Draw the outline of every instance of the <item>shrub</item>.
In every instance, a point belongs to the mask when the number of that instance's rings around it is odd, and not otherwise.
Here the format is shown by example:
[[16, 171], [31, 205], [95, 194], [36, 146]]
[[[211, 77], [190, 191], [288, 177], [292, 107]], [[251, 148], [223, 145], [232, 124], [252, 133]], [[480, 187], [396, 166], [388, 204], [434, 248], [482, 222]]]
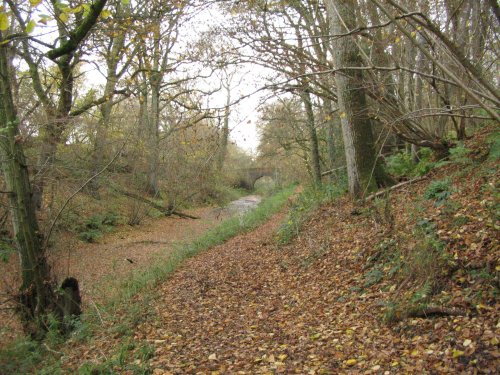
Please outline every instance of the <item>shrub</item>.
[[428, 173], [436, 164], [432, 161], [433, 154], [432, 150], [428, 148], [422, 148], [418, 151], [419, 163], [414, 163], [411, 154], [404, 151], [388, 157], [386, 161], [387, 169], [388, 173], [396, 177], [411, 176], [422, 176]]
[[472, 150], [465, 147], [463, 143], [464, 142], [459, 142], [456, 147], [450, 149], [449, 151], [450, 155], [449, 160], [456, 163], [463, 164], [468, 164], [472, 163], [472, 161], [470, 157], [470, 154]]
[[415, 165], [412, 159], [411, 154], [405, 152], [401, 152], [394, 155], [389, 156], [386, 161], [388, 173], [392, 175], [398, 177], [411, 175], [413, 171]]
[[446, 179], [440, 180], [432, 181], [424, 193], [424, 198], [430, 200], [434, 199], [436, 206], [440, 206], [450, 197], [453, 192], [451, 188], [451, 180], [448, 178], [444, 178]]
[[105, 214], [96, 214], [87, 219], [84, 223], [80, 228], [79, 233], [79, 238], [84, 241], [89, 242], [94, 242], [102, 237], [103, 234], [112, 230], [113, 227], [119, 223], [120, 216], [114, 212], [110, 212]]

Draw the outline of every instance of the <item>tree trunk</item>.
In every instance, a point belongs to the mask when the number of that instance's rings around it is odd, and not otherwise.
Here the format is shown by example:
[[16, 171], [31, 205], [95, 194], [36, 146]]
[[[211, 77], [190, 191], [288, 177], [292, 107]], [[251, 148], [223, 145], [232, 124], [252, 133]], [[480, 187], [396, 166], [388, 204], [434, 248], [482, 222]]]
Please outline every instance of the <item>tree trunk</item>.
[[10, 210], [14, 235], [20, 258], [22, 278], [22, 284], [20, 289], [21, 315], [26, 331], [37, 337], [41, 337], [46, 329], [47, 320], [47, 314], [56, 307], [56, 297], [50, 282], [49, 268], [42, 244], [37, 221], [34, 203], [32, 197], [27, 165], [18, 128], [18, 120], [12, 97], [6, 50], [6, 44], [1, 44], [0, 49], [0, 93], [1, 97], [0, 106], [0, 112], [1, 130], [4, 136], [0, 138], [0, 150], [2, 161], [2, 168], [6, 186], [9, 193]]
[[[113, 31], [118, 35], [112, 39], [112, 46], [109, 50], [109, 54], [106, 58], [107, 72], [107, 76], [104, 92], [104, 97], [108, 100], [100, 106], [100, 116], [96, 131], [95, 138], [94, 151], [92, 157], [92, 166], [91, 175], [96, 175], [104, 164], [106, 145], [107, 145], [109, 124], [111, 120], [111, 114], [113, 106], [113, 99], [115, 90], [118, 83], [118, 76], [117, 69], [124, 46], [126, 33], [118, 29]], [[96, 176], [89, 185], [89, 189], [92, 195], [99, 197], [98, 192], [100, 184], [100, 179]], [[121, 3], [117, 3], [117, 17], [122, 17], [124, 12], [122, 10]]]
[[[323, 114], [327, 132], [326, 137], [327, 143], [328, 165], [328, 170], [334, 170], [336, 163], [336, 155], [337, 153], [335, 141], [335, 124], [332, 103], [330, 99], [323, 99]], [[330, 182], [334, 182], [336, 177], [336, 173], [331, 173], [329, 176]]]
[[224, 115], [223, 122], [222, 135], [220, 145], [220, 150], [218, 156], [217, 164], [217, 168], [219, 172], [222, 170], [227, 153], [228, 144], [229, 136], [229, 131], [230, 101], [231, 96], [230, 95], [229, 83], [227, 89], [226, 105], [224, 109]]
[[[345, 69], [335, 74], [342, 129], [347, 166], [349, 190], [352, 195], [358, 198], [377, 188], [378, 167], [374, 149], [374, 142], [370, 120], [368, 116], [368, 112], [362, 74], [361, 70]], [[353, 0], [342, 1], [338, 0], [327, 0], [326, 4], [328, 13], [334, 34], [341, 34], [356, 27], [354, 10], [357, 6], [357, 2]], [[337, 69], [345, 67], [353, 67], [362, 66], [362, 59], [358, 48], [354, 40], [350, 37], [343, 37], [335, 40], [334, 51], [334, 62]]]
[[[414, 100], [413, 109], [416, 111], [423, 109], [423, 99], [424, 95], [423, 88], [423, 81], [421, 75], [417, 74], [414, 82], [415, 86], [414, 91]], [[424, 57], [421, 51], [417, 49], [416, 62], [416, 70], [420, 72], [424, 72], [425, 68], [425, 64]], [[419, 162], [418, 154], [419, 148], [416, 144], [412, 144], [412, 159], [415, 164]], [[424, 43], [423, 38], [421, 34], [417, 34], [417, 43]]]
[[311, 99], [309, 92], [305, 92], [301, 93], [302, 102], [303, 101], [306, 113], [306, 123], [308, 130], [309, 134], [309, 138], [311, 158], [312, 174], [314, 182], [317, 186], [321, 185], [321, 174], [320, 159], [317, 134], [315, 124], [315, 119]]
[[147, 183], [146, 192], [152, 196], [158, 196], [160, 192], [158, 185], [159, 150], [159, 133], [160, 111], [160, 81], [159, 73], [153, 73], [151, 80], [151, 115], [148, 123], [147, 144], [147, 161], [148, 165], [147, 176]]
[[62, 138], [64, 131], [67, 127], [69, 118], [69, 114], [73, 104], [73, 93], [74, 77], [72, 59], [72, 55], [66, 55], [61, 57], [57, 64], [61, 78], [61, 82], [59, 88], [59, 99], [56, 107], [46, 105], [45, 110], [48, 122], [45, 129], [41, 130], [42, 138], [42, 142], [41, 149], [35, 171], [35, 175], [33, 183], [33, 200], [36, 208], [41, 209], [43, 202], [43, 194], [45, 186], [46, 173], [50, 170], [55, 160], [58, 145], [62, 142]]

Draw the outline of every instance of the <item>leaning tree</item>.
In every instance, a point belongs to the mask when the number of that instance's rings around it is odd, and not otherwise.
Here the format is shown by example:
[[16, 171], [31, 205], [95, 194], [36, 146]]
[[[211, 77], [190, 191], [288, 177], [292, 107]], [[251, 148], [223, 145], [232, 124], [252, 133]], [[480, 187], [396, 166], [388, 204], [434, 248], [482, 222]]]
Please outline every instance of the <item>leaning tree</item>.
[[[26, 331], [36, 338], [43, 337], [48, 328], [51, 317], [62, 323], [74, 313], [80, 313], [78, 288], [76, 279], [66, 279], [62, 286], [64, 293], [57, 293], [50, 273], [43, 239], [38, 224], [32, 187], [30, 181], [28, 168], [23, 147], [23, 139], [19, 130], [20, 123], [12, 93], [15, 76], [12, 72], [12, 56], [9, 51], [16, 40], [21, 39], [22, 43], [33, 39], [28, 35], [35, 25], [22, 23], [23, 28], [13, 33], [9, 33], [8, 27], [0, 27], [0, 61], [0, 154], [3, 173], [9, 201], [13, 230], [21, 265], [22, 284], [19, 292], [20, 312]], [[107, 0], [96, 0], [86, 8], [85, 14], [75, 25], [73, 29], [67, 31], [66, 37], [51, 44], [43, 43], [47, 49], [44, 55], [64, 68], [67, 60], [71, 58], [96, 23]], [[19, 9], [13, 1], [7, 1], [11, 6], [11, 11], [18, 22], [23, 18], [16, 17]], [[9, 13], [0, 13], [2, 19], [9, 18]], [[56, 13], [60, 23], [62, 13]], [[66, 78], [71, 80], [71, 73], [67, 74]], [[41, 2], [30, 2], [35, 6]], [[60, 95], [72, 95], [64, 92]], [[31, 78], [36, 80], [37, 74]], [[30, 48], [24, 53], [30, 53]]]

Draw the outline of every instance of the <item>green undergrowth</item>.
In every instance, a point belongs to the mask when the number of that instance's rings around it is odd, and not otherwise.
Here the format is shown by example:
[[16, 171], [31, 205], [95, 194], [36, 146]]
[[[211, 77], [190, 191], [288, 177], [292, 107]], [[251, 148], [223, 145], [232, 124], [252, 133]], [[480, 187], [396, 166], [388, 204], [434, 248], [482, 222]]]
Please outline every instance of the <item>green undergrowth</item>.
[[102, 214], [94, 214], [89, 218], [85, 220], [83, 224], [78, 227], [78, 237], [82, 240], [89, 243], [95, 242], [99, 239], [106, 233], [112, 231], [115, 226], [123, 222], [122, 217], [118, 214], [114, 212], [109, 212]]
[[[450, 201], [450, 196], [456, 189], [449, 178], [431, 181], [421, 196], [408, 203], [406, 208], [415, 219], [411, 225], [404, 230], [395, 230], [395, 219], [389, 195], [374, 202], [369, 212], [373, 211], [375, 221], [388, 229], [387, 235], [376, 245], [372, 254], [368, 256], [364, 274], [359, 287], [360, 292], [372, 287], [382, 288], [384, 292], [389, 292], [390, 296], [385, 301], [381, 301], [384, 321], [390, 323], [402, 320], [410, 316], [416, 316], [434, 302], [456, 265], [456, 261], [446, 248], [447, 244], [440, 237], [438, 233], [438, 223], [435, 218], [431, 219], [426, 217], [427, 213], [424, 205], [427, 200], [434, 201], [434, 207], [440, 207], [444, 215], [452, 215], [451, 208], [455, 202]], [[383, 215], [379, 210], [383, 206]]]
[[[410, 178], [427, 175], [432, 170], [450, 164], [458, 164], [464, 167], [472, 166], [476, 163], [471, 156], [472, 150], [466, 147], [463, 142], [459, 141], [454, 147], [449, 149], [449, 155], [445, 158], [441, 160], [434, 160], [435, 156], [430, 148], [421, 148], [418, 152], [417, 162], [414, 161], [411, 153], [403, 151], [387, 157], [386, 164], [387, 173], [395, 177], [401, 178], [403, 177]], [[495, 146], [498, 142], [493, 136], [491, 142], [492, 153], [495, 154], [496, 150]]]
[[300, 232], [304, 223], [308, 220], [321, 205], [330, 202], [343, 195], [346, 191], [346, 186], [342, 179], [340, 183], [334, 184], [325, 184], [320, 187], [314, 186], [306, 187], [297, 197], [293, 202], [289, 210], [286, 221], [282, 225], [278, 231], [276, 237], [277, 242], [282, 245], [290, 243]]
[[414, 163], [411, 153], [404, 151], [392, 155], [387, 158], [386, 165], [387, 170], [392, 176], [399, 177], [407, 176], [408, 177], [422, 176], [428, 173], [436, 164], [432, 161], [432, 150], [428, 148], [421, 148], [418, 153], [418, 162]]
[[[119, 286], [119, 290], [115, 297], [104, 305], [93, 305], [88, 308], [69, 339], [78, 342], [91, 341], [96, 333], [103, 330], [103, 322], [111, 323], [109, 329], [114, 337], [119, 337], [122, 343], [104, 363], [84, 363], [79, 370], [78, 374], [111, 374], [125, 372], [133, 374], [146, 374], [150, 371], [145, 363], [152, 353], [147, 344], [141, 345], [132, 341], [134, 328], [151, 314], [147, 308], [158, 284], [166, 279], [186, 260], [239, 234], [253, 230], [282, 208], [296, 189], [296, 185], [291, 185], [266, 198], [253, 210], [242, 215], [228, 219], [190, 243], [178, 244], [169, 257], [160, 261], [146, 270], [138, 271], [130, 276], [127, 281]], [[47, 341], [38, 343], [25, 338], [20, 339], [0, 350], [0, 374], [23, 374], [27, 373], [54, 374], [62, 373], [60, 348], [64, 345], [63, 340], [54, 333], [49, 332]], [[140, 295], [139, 302], [132, 297]]]
[[[494, 200], [494, 180], [497, 172], [492, 163], [494, 150], [490, 149], [488, 158], [477, 157], [479, 153], [461, 145], [452, 151], [448, 160], [440, 165], [447, 167], [436, 173], [435, 179], [429, 182], [421, 194], [405, 204], [405, 210], [409, 212], [409, 219], [402, 228], [394, 224], [394, 220], [401, 225], [402, 216], [394, 218], [394, 211], [387, 215], [375, 214], [378, 223], [386, 228], [386, 234], [376, 246], [368, 258], [363, 276], [357, 290], [364, 293], [367, 288], [377, 288], [387, 296], [379, 301], [383, 311], [383, 319], [388, 323], [398, 322], [410, 317], [425, 317], [429, 312], [452, 306], [451, 301], [450, 285], [458, 281], [463, 289], [464, 299], [474, 306], [481, 305], [491, 295], [498, 293], [498, 277], [489, 262], [478, 262], [479, 254], [460, 241], [461, 238], [473, 238], [470, 234], [476, 230], [466, 226], [475, 224], [467, 208], [467, 203], [473, 204], [481, 201], [479, 212], [474, 211], [474, 215], [478, 215], [484, 231], [488, 234], [488, 227], [494, 228], [498, 218]], [[478, 184], [477, 195], [467, 198], [464, 192]], [[388, 210], [393, 210], [388, 196], [378, 204]], [[487, 259], [487, 243], [481, 257]], [[393, 222], [384, 221], [384, 217], [391, 217]], [[481, 265], [474, 267], [474, 262]]]
[[438, 237], [435, 223], [424, 218], [418, 220], [410, 236], [400, 234], [397, 243], [402, 244], [411, 244], [407, 246], [398, 246], [394, 243], [381, 251], [391, 251], [391, 256], [384, 255], [388, 261], [383, 268], [389, 270], [387, 276], [399, 281], [399, 285], [406, 283], [407, 287], [387, 302], [384, 311], [384, 320], [391, 322], [403, 319], [425, 310], [431, 302], [434, 296], [438, 294], [449, 275], [450, 270], [456, 265], [454, 260], [446, 251], [446, 244]]

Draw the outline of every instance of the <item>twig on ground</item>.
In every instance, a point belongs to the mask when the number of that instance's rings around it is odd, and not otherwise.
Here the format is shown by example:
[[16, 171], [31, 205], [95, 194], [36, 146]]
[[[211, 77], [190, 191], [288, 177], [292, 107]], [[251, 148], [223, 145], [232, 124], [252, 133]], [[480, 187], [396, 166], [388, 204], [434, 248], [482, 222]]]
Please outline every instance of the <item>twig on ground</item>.
[[43, 343], [43, 345], [46, 349], [48, 351], [55, 354], [63, 356], [64, 354], [64, 353], [57, 351], [56, 351], [52, 349], [45, 343]]
[[423, 309], [410, 313], [407, 317], [418, 317], [425, 318], [435, 316], [462, 316], [467, 315], [467, 312], [464, 310], [456, 308], [451, 308], [435, 306], [430, 306]]
[[104, 322], [101, 314], [97, 306], [94, 301], [90, 298], [89, 298], [91, 303], [94, 307], [101, 322], [101, 324], [104, 324]]

